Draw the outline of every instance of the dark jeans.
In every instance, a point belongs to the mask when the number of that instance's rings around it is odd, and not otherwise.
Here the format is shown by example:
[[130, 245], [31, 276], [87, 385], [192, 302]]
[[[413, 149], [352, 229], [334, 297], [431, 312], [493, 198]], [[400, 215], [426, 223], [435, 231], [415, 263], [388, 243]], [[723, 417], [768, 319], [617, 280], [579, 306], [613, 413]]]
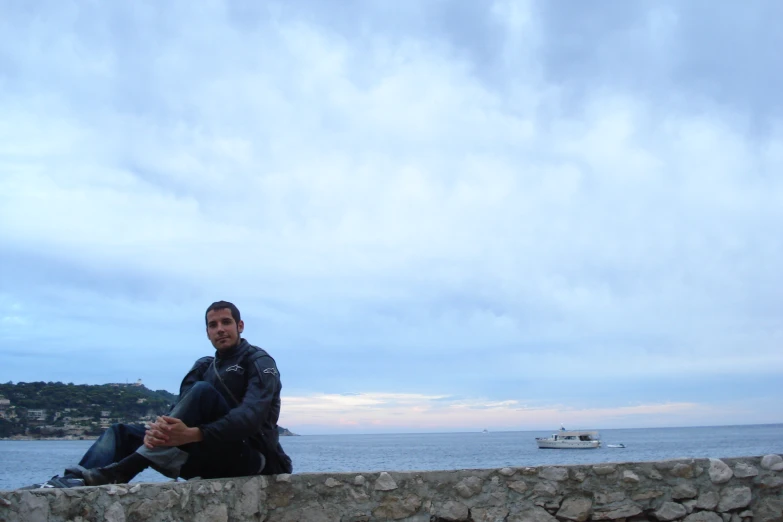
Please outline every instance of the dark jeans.
[[[187, 452], [187, 459], [179, 471], [179, 476], [187, 479], [195, 477], [211, 478], [252, 475], [259, 474], [264, 462], [262, 455], [245, 441], [232, 442], [194, 443], [181, 446], [177, 449]], [[145, 427], [139, 424], [114, 424], [102, 434], [84, 455], [78, 465], [88, 468], [102, 467], [121, 460], [142, 447]], [[217, 420], [229, 412], [230, 408], [221, 394], [209, 383], [202, 381], [195, 384], [179, 401], [168, 416], [180, 419], [188, 426], [197, 426]], [[170, 470], [161, 470], [154, 463], [152, 467], [169, 476]]]

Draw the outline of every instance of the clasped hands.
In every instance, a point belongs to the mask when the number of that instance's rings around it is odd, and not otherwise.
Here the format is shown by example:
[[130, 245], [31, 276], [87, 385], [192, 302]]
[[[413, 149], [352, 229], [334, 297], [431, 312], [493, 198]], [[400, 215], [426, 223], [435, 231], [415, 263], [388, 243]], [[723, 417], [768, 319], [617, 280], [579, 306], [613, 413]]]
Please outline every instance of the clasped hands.
[[155, 421], [148, 424], [144, 438], [144, 446], [150, 449], [157, 447], [174, 447], [203, 440], [200, 428], [189, 427], [181, 420], [173, 417], [163, 416], [159, 416]]

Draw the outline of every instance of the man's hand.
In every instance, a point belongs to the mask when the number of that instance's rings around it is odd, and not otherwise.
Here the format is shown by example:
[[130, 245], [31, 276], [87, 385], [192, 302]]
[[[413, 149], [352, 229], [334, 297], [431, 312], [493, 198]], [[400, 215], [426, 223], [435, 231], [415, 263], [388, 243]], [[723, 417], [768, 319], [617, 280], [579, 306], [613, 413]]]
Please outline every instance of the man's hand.
[[168, 423], [165, 422], [162, 417], [157, 417], [156, 421], [148, 424], [144, 439], [144, 445], [149, 449], [153, 449], [154, 447], [163, 446], [168, 442], [168, 437], [166, 427]]
[[199, 428], [193, 428], [189, 427], [179, 419], [167, 416], [157, 417], [155, 422], [149, 424], [144, 439], [144, 444], [147, 448], [151, 449], [155, 447], [173, 447], [195, 442], [199, 442], [203, 440], [203, 436]]

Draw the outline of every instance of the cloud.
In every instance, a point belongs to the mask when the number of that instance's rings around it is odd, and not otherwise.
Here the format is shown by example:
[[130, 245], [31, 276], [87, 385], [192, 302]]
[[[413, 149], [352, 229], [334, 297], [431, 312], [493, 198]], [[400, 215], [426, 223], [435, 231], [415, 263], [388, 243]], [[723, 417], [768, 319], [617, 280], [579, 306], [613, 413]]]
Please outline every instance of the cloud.
[[[698, 425], [716, 414], [715, 407], [711, 405], [685, 402], [646, 403], [611, 407], [576, 408], [559, 404], [536, 407], [527, 405], [515, 400], [497, 401], [411, 394], [366, 393], [349, 398], [343, 396], [324, 394], [309, 396], [287, 396], [284, 402], [282, 424], [299, 426], [303, 433], [338, 431], [347, 427], [354, 431], [367, 432], [431, 431], [475, 431], [487, 428], [497, 431], [553, 430], [562, 424], [575, 428], [662, 427], [674, 425]], [[731, 405], [723, 414], [730, 418], [739, 418], [747, 411], [739, 405]]]
[[[667, 4], [623, 6], [576, 16], [560, 2], [495, 2], [489, 5], [401, 3], [395, 10], [359, 2], [332, 9], [308, 2], [256, 5], [212, 1], [196, 12], [183, 3], [88, 7], [55, 3], [45, 9], [11, 8], [0, 24], [0, 112], [0, 263], [0, 317], [19, 317], [27, 323], [0, 322], [4, 379], [108, 382], [141, 377], [153, 387], [174, 390], [192, 360], [209, 351], [201, 329], [203, 308], [215, 299], [234, 299], [247, 317], [248, 337], [277, 357], [286, 385], [306, 397], [376, 397], [377, 392], [427, 397], [474, 396], [503, 405], [552, 382], [561, 390], [610, 379], [644, 384], [646, 404], [661, 404], [655, 384], [685, 375], [700, 383], [759, 375], [768, 395], [780, 397], [772, 382], [782, 370], [779, 290], [783, 245], [774, 225], [783, 222], [783, 153], [779, 106], [768, 91], [779, 73], [742, 45], [723, 64], [710, 47], [729, 30], [726, 11]], [[775, 32], [764, 20], [766, 5], [745, 11], [735, 30], [760, 37]], [[17, 346], [26, 335], [41, 355], [40, 367], [25, 366]], [[671, 404], [702, 404], [701, 392], [683, 389]], [[162, 349], [176, 365], [149, 368]], [[560, 390], [547, 400], [578, 399]], [[745, 84], [730, 70], [741, 62]], [[101, 361], [101, 369], [84, 370], [86, 361]], [[690, 30], [706, 19], [705, 31]]]

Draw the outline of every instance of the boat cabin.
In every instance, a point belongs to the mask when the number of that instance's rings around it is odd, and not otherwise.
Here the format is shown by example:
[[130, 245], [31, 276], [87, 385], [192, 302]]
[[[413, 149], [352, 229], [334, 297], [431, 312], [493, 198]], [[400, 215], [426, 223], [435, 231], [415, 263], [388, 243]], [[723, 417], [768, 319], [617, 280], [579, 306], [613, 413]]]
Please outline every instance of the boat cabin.
[[599, 433], [596, 431], [571, 431], [561, 430], [553, 435], [554, 440], [589, 441], [597, 440], [599, 437]]

